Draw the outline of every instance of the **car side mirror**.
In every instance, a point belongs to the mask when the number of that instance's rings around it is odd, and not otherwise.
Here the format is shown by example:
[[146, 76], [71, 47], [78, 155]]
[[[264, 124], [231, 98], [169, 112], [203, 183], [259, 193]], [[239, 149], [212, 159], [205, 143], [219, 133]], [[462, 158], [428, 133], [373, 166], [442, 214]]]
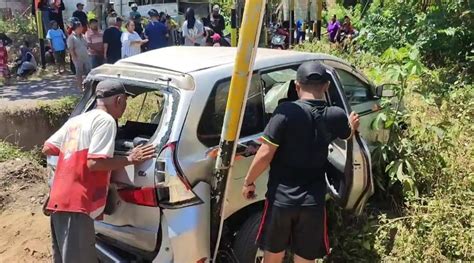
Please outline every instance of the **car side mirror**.
[[395, 96], [395, 92], [394, 91], [396, 87], [396, 84], [383, 84], [381, 85], [376, 87], [376, 95], [378, 98], [387, 97], [393, 97]]

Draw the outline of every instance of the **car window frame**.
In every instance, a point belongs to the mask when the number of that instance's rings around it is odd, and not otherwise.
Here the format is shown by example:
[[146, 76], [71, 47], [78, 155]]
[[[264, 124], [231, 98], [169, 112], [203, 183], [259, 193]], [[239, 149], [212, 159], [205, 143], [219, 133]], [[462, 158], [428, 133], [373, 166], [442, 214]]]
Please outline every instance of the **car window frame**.
[[[209, 99], [213, 93], [222, 84], [228, 82], [229, 84], [228, 88], [230, 89], [230, 85], [232, 77], [230, 76], [217, 80], [212, 87], [211, 91], [207, 97], [197, 125], [196, 136], [200, 143], [207, 147], [215, 147], [219, 144], [214, 145], [210, 145], [210, 144], [202, 140], [199, 134], [199, 130], [202, 119], [203, 121], [204, 111], [209, 103]], [[263, 131], [267, 122], [266, 121], [265, 111], [264, 98], [263, 82], [260, 75], [259, 75], [257, 70], [252, 73], [252, 77], [257, 76], [260, 88], [261, 99], [260, 102], [262, 106], [263, 111], [262, 120], [262, 130], [258, 133], [263, 133]], [[252, 135], [254, 134], [242, 136], [242, 130], [240, 130], [238, 140]], [[245, 107], [247, 107], [248, 96], [248, 92], [246, 95], [246, 103]], [[242, 117], [243, 119], [245, 116], [245, 112]], [[252, 83], [252, 79], [250, 80]], [[225, 116], [225, 111], [224, 114]]]

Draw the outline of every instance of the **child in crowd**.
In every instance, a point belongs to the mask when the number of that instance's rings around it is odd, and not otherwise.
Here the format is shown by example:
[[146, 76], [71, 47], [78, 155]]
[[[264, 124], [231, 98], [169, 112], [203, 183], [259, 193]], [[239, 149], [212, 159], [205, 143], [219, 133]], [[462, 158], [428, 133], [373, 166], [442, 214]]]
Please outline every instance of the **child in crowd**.
[[[48, 30], [46, 38], [50, 41], [51, 45], [52, 53], [53, 51], [54, 55], [55, 62], [58, 68], [58, 74], [60, 74], [66, 71], [65, 65], [66, 47], [66, 37], [64, 33], [59, 27], [56, 21], [51, 21], [51, 29]], [[63, 71], [60, 71], [62, 67]]]

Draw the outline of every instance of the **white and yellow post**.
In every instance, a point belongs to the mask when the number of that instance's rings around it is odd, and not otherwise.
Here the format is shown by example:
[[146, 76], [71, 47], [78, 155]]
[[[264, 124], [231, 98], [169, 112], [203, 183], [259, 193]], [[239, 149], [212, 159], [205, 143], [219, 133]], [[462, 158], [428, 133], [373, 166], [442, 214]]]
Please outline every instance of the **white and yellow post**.
[[244, 10], [233, 71], [227, 102], [218, 154], [216, 162], [214, 175], [212, 183], [211, 200], [211, 247], [213, 247], [213, 262], [215, 262], [220, 242], [223, 223], [223, 208], [226, 198], [226, 190], [228, 186], [234, 160], [235, 152], [245, 108], [246, 104], [246, 100], [249, 88], [260, 35], [265, 8], [265, 0], [251, 0], [245, 2]]

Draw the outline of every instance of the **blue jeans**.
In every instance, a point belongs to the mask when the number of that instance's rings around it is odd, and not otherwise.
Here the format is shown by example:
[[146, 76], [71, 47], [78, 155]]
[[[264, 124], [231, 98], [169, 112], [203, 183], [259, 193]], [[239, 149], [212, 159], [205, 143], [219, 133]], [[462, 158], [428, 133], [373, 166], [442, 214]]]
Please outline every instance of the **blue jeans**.
[[95, 68], [102, 65], [103, 63], [104, 65], [104, 58], [103, 56], [91, 55], [90, 56], [92, 67], [93, 68]]

